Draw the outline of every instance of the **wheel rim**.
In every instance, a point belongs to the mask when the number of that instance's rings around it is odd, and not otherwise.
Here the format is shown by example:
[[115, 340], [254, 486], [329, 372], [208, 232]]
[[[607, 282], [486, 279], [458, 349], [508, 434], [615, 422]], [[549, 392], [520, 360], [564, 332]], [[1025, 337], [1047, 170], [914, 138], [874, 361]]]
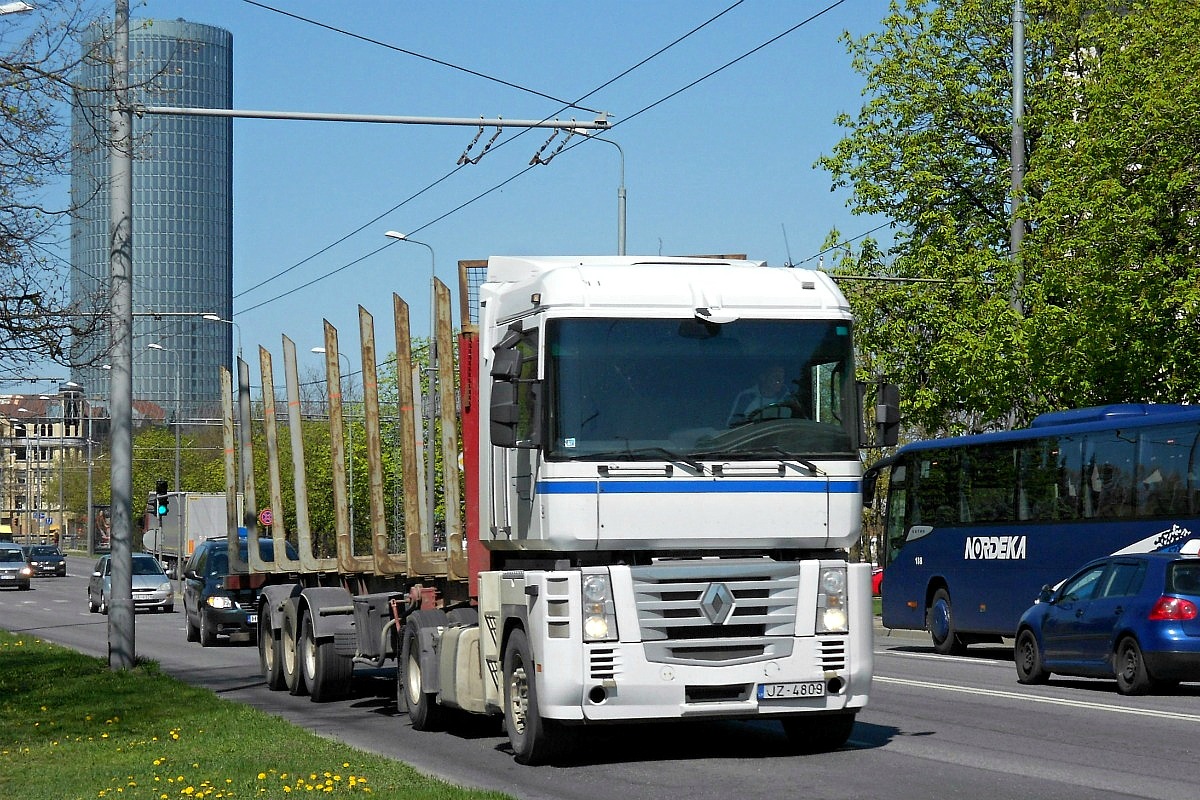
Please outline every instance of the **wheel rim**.
[[950, 629], [950, 612], [948, 604], [944, 601], [940, 599], [934, 603], [930, 613], [930, 626], [932, 635], [940, 641], [944, 641], [949, 635]]
[[1022, 637], [1020, 653], [1021, 653], [1021, 669], [1026, 674], [1032, 673], [1035, 664], [1034, 647], [1030, 637], [1026, 635]]
[[405, 678], [405, 686], [406, 696], [410, 705], [415, 705], [419, 703], [422, 695], [422, 677], [418, 658], [410, 654], [406, 665]]
[[529, 701], [527, 676], [522, 662], [518, 660], [515, 664], [509, 682], [509, 700], [511, 723], [517, 735], [523, 735], [526, 729]]
[[271, 669], [275, 662], [276, 645], [274, 639], [269, 630], [262, 630], [260, 625], [259, 638], [262, 643], [262, 649], [267, 668]]
[[1121, 656], [1121, 664], [1122, 664], [1120, 676], [1125, 682], [1131, 683], [1136, 679], [1139, 669], [1140, 661], [1134, 648], [1129, 645], [1122, 647]]
[[310, 633], [302, 638], [301, 646], [304, 668], [306, 677], [312, 679], [316, 674], [316, 645]]

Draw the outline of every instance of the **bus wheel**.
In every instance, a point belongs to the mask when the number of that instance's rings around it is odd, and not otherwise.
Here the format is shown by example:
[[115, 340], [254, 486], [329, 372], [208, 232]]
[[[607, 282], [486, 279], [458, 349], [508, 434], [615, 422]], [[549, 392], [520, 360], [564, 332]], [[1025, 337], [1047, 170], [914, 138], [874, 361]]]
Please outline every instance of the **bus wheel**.
[[1124, 695], [1146, 695], [1153, 688], [1154, 682], [1148, 671], [1140, 648], [1136, 640], [1128, 636], [1119, 641], [1114, 657], [1114, 664], [1118, 691]]
[[927, 626], [931, 634], [935, 652], [942, 655], [961, 654], [965, 652], [966, 646], [955, 629], [950, 597], [946, 589], [938, 589], [933, 596], [930, 606], [927, 610]]
[[854, 727], [856, 714], [852, 711], [833, 715], [825, 714], [804, 714], [789, 716], [782, 719], [781, 723], [794, 752], [801, 754], [811, 754], [834, 751], [843, 746], [849, 738]]
[[503, 663], [504, 691], [504, 714], [507, 733], [517, 761], [527, 765], [548, 764], [557, 754], [560, 747], [567, 745], [567, 737], [561, 726], [554, 721], [541, 718], [535, 679], [535, 667], [525, 632], [518, 627], [512, 631], [504, 650]]
[[1041, 652], [1036, 637], [1027, 627], [1018, 634], [1014, 650], [1015, 663], [1019, 682], [1023, 684], [1045, 684], [1051, 674], [1045, 669]]
[[401, 710], [407, 709], [412, 727], [417, 730], [438, 730], [444, 723], [445, 709], [437, 703], [435, 693], [426, 691], [426, 683], [421, 665], [419, 632], [423, 628], [444, 627], [448, 621], [444, 612], [435, 609], [416, 611], [409, 615], [405, 622], [399, 663], [397, 667], [397, 703]]

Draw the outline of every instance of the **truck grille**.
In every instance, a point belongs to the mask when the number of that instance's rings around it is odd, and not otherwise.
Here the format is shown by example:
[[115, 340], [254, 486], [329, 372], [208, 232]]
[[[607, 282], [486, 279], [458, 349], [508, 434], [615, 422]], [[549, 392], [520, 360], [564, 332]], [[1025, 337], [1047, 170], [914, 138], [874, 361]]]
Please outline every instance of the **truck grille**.
[[678, 561], [631, 569], [641, 635], [648, 660], [655, 662], [695, 664], [732, 664], [790, 656], [792, 649], [799, 589], [799, 565], [758, 559]]

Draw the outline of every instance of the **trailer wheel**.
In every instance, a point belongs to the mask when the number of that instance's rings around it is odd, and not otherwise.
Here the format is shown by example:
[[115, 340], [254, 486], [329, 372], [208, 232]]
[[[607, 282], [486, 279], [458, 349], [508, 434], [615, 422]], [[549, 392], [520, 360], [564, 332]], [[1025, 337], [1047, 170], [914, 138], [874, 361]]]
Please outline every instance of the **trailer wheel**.
[[284, 606], [284, 615], [280, 635], [279, 644], [281, 651], [281, 661], [285, 684], [290, 694], [297, 696], [304, 695], [307, 691], [299, 661], [299, 653], [297, 645], [298, 619], [300, 613], [298, 599], [294, 598], [288, 598]]
[[271, 627], [269, 615], [265, 607], [260, 610], [258, 629], [258, 646], [260, 662], [260, 668], [269, 690], [277, 691], [286, 687], [282, 663], [282, 648]]
[[299, 643], [299, 659], [301, 670], [312, 700], [316, 702], [325, 702], [344, 694], [347, 688], [352, 670], [351, 659], [337, 654], [332, 639], [317, 642], [314, 635], [311, 614], [305, 614], [302, 619]]
[[559, 723], [541, 718], [534, 675], [535, 668], [525, 631], [518, 628], [512, 631], [505, 647], [503, 661], [505, 726], [517, 761], [522, 764], [537, 765], [551, 762], [567, 740], [567, 733]]
[[417, 730], [439, 730], [444, 723], [445, 709], [436, 703], [436, 694], [425, 691], [426, 681], [421, 667], [419, 637], [419, 631], [425, 628], [445, 626], [448, 622], [445, 613], [439, 610], [420, 610], [409, 615], [405, 622], [399, 663], [397, 669], [397, 707], [407, 710], [413, 728]]

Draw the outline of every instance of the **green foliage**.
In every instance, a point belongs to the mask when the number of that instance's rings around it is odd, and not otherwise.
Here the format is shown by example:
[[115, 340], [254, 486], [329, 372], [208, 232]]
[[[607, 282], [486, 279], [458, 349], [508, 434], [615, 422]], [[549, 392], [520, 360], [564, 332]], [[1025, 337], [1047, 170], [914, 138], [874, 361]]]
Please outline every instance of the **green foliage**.
[[896, 0], [878, 32], [847, 42], [856, 69], [866, 76], [866, 100], [858, 115], [836, 118], [848, 135], [818, 163], [832, 173], [834, 186], [850, 187], [854, 212], [884, 215], [895, 222], [895, 242], [886, 254], [872, 241], [838, 251], [834, 273], [913, 279], [894, 282], [841, 282], [859, 320], [860, 365], [871, 375], [884, 374], [902, 386], [905, 421], [918, 437], [1011, 426], [1051, 408], [1120, 402], [1193, 400], [1200, 347], [1200, 268], [1196, 267], [1200, 83], [1195, 80], [1200, 58], [1192, 45], [1200, 31], [1200, 5], [1159, 0], [1122, 4], [1119, 15], [1099, 0], [1027, 0], [1025, 116], [1027, 172], [1019, 211], [1029, 222], [1019, 262], [1009, 257], [1012, 0]]

